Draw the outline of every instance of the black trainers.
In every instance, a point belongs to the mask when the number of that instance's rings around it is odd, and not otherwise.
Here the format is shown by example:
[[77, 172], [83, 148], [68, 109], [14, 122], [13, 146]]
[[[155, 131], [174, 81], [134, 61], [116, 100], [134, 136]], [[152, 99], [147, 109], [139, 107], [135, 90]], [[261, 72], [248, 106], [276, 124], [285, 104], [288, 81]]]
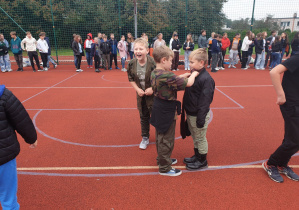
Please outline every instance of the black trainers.
[[186, 169], [192, 171], [202, 170], [203, 169], [208, 168], [208, 164], [207, 160], [201, 161], [200, 161], [197, 159], [194, 163], [190, 163], [186, 165]]
[[172, 158], [171, 161], [172, 159], [172, 164], [170, 165], [175, 165], [177, 163], [177, 159]]
[[280, 173], [285, 175], [290, 179], [295, 181], [299, 181], [299, 176], [293, 171], [291, 167], [287, 166], [288, 167], [278, 167], [279, 174]]
[[281, 183], [284, 181], [282, 177], [279, 173], [278, 168], [275, 166], [271, 166], [267, 164], [267, 161], [263, 163], [262, 166], [264, 169], [268, 174], [271, 179], [276, 182]]

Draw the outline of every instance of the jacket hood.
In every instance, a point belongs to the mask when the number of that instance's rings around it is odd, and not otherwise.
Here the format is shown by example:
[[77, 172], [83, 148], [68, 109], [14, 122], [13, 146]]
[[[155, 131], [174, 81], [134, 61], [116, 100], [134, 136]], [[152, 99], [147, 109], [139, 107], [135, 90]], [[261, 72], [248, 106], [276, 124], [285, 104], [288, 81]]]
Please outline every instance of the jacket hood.
[[91, 37], [89, 38], [92, 39], [93, 38], [91, 33], [86, 34]]

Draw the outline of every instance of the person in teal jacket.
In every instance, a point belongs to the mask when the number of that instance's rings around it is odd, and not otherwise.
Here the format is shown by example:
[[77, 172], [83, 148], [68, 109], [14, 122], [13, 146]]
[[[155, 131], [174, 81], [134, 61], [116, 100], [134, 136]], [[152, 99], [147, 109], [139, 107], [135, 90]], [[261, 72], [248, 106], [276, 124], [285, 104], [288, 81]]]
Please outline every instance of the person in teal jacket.
[[11, 50], [14, 55], [14, 57], [18, 66], [18, 70], [16, 71], [23, 71], [23, 58], [21, 44], [21, 40], [20, 38], [16, 36], [16, 32], [14, 31], [10, 33], [11, 38], [12, 38], [10, 42], [11, 44]]

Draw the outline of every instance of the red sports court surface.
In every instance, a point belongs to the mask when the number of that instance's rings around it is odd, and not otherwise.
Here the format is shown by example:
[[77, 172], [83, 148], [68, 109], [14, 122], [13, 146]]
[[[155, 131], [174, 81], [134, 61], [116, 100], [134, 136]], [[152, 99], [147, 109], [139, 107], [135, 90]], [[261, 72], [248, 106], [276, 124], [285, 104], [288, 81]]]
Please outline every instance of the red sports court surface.
[[[203, 171], [191, 172], [186, 171], [182, 159], [193, 155], [193, 143], [190, 137], [182, 141], [179, 132], [179, 119], [177, 123], [175, 146], [172, 157], [179, 159], [176, 167], [184, 170], [180, 177], [164, 177], [157, 174], [154, 128], [151, 127], [150, 147], [143, 151], [137, 147], [141, 141], [139, 115], [136, 106], [136, 94], [128, 82], [126, 73], [115, 70], [97, 73], [83, 65], [84, 72], [76, 73], [73, 65], [61, 65], [56, 69], [51, 69], [47, 72], [32, 72], [30, 67], [25, 68], [24, 72], [14, 72], [1, 74], [1, 83], [5, 84], [23, 103], [35, 123], [38, 134], [38, 148], [30, 149], [20, 136], [21, 152], [17, 159], [19, 176], [18, 199], [22, 209], [200, 209], [299, 209], [298, 198], [299, 184], [284, 177], [285, 182], [281, 184], [271, 181], [260, 165], [279, 146], [283, 138], [283, 120], [276, 102], [275, 92], [271, 84], [268, 71], [229, 69], [212, 74], [217, 86], [212, 107], [213, 117], [208, 129], [209, 152], [208, 156], [209, 168]], [[294, 156], [290, 163], [299, 174], [299, 156]], [[182, 99], [183, 91], [177, 98]], [[175, 74], [186, 73], [182, 70]]]

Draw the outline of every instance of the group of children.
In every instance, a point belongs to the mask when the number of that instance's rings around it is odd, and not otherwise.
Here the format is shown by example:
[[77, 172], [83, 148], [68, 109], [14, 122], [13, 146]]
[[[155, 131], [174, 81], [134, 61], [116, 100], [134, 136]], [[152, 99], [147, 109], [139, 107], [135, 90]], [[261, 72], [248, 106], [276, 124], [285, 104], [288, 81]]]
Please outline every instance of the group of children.
[[[167, 176], [179, 176], [183, 171], [171, 167], [177, 163], [177, 159], [171, 157], [174, 146], [176, 121], [178, 115], [182, 114], [180, 128], [182, 138], [191, 135], [193, 139], [194, 147], [194, 156], [183, 159], [187, 170], [195, 171], [208, 167], [207, 157], [208, 149], [208, 143], [206, 138], [206, 134], [210, 117], [210, 104], [212, 103], [215, 89], [215, 82], [205, 68], [208, 58], [207, 48], [202, 48], [192, 51], [188, 57], [191, 73], [186, 73], [178, 76], [171, 71], [175, 54], [171, 49], [164, 45], [156, 47], [153, 51], [153, 58], [148, 55], [148, 42], [144, 39], [138, 38], [134, 43], [134, 52], [136, 57], [129, 62], [127, 72], [129, 81], [137, 93], [137, 106], [140, 114], [141, 130], [142, 139], [139, 146], [140, 149], [146, 149], [149, 144], [149, 136], [150, 124], [154, 126], [156, 130], [156, 135], [157, 163], [159, 167], [159, 174]], [[299, 75], [299, 68], [298, 66], [299, 54], [296, 54], [281, 65], [279, 65], [272, 70], [271, 75], [272, 82], [277, 92], [277, 103], [280, 107], [285, 121], [285, 136], [282, 145], [273, 153], [268, 161], [263, 163], [263, 167], [271, 179], [277, 182], [284, 182], [280, 174], [284, 174], [292, 180], [299, 181], [299, 176], [288, 165], [289, 160], [299, 149], [299, 134], [298, 130], [299, 122], [299, 91], [298, 83]], [[185, 90], [183, 98], [183, 106], [177, 99], [177, 91]], [[239, 44], [237, 36], [232, 45], [232, 49], [238, 52]], [[280, 74], [284, 73], [283, 81], [281, 86], [280, 79]], [[250, 36], [250, 32], [246, 35]], [[245, 58], [242, 62], [246, 62]]]
[[128, 56], [133, 57], [133, 50], [132, 52], [134, 40], [131, 34], [128, 32], [128, 41], [129, 42], [125, 41], [125, 37], [123, 34], [120, 41], [116, 41], [113, 33], [110, 34], [110, 39], [108, 40], [105, 34], [98, 33], [98, 37], [93, 38], [91, 33], [87, 34], [87, 38], [84, 43], [82, 47], [82, 40], [81, 35], [73, 34], [73, 38], [72, 42], [71, 47], [74, 53], [74, 61], [76, 68], [76, 72], [82, 72], [81, 65], [81, 60], [84, 55], [84, 51], [85, 49], [88, 68], [92, 68], [93, 64], [93, 59], [94, 61], [95, 72], [101, 72], [99, 68], [103, 68], [105, 70], [112, 70], [112, 63], [114, 59], [115, 68], [118, 69], [117, 57], [118, 51], [120, 55], [122, 67], [121, 71], [127, 72], [127, 70], [125, 67], [125, 62]]
[[[10, 33], [11, 39], [9, 47], [8, 41], [4, 38], [3, 34], [0, 34], [0, 65], [2, 73], [14, 71], [11, 68], [8, 50], [10, 47], [15, 59], [18, 67], [17, 71], [23, 71], [23, 51], [27, 51], [28, 56], [33, 70], [35, 73], [36, 69], [33, 60], [34, 58], [38, 71], [48, 71], [49, 67], [49, 62], [51, 62], [56, 69], [57, 65], [51, 57], [51, 51], [49, 38], [47, 37], [45, 32], [40, 32], [38, 41], [34, 38], [32, 36], [30, 32], [26, 32], [26, 37], [22, 41], [17, 35], [14, 31]], [[38, 49], [43, 63], [43, 69], [41, 69], [37, 52]]]

